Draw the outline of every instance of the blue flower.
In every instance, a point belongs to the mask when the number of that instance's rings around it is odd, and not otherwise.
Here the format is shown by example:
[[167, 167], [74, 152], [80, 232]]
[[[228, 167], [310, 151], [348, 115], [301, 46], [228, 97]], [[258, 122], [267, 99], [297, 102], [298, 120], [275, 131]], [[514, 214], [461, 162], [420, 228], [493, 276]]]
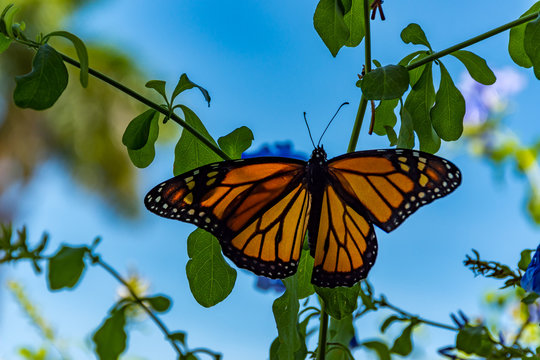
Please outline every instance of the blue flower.
[[242, 156], [243, 159], [256, 157], [269, 156], [285, 157], [303, 160], [307, 160], [309, 158], [303, 153], [294, 151], [293, 145], [289, 140], [284, 142], [278, 142], [271, 144], [265, 144], [261, 146], [258, 150], [251, 152], [243, 153]]
[[539, 245], [526, 271], [521, 280], [521, 287], [529, 292], [534, 292], [540, 295], [540, 245]]
[[269, 290], [273, 290], [276, 292], [281, 293], [285, 291], [286, 289], [282, 281], [278, 279], [270, 279], [265, 277], [259, 276], [257, 278], [256, 287], [262, 290], [268, 291]]

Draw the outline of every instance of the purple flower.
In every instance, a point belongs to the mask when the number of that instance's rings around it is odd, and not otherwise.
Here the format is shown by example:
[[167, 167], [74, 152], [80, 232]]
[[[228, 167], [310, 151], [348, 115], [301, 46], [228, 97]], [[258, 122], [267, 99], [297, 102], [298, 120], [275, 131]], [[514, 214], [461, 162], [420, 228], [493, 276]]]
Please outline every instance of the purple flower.
[[285, 291], [285, 287], [282, 281], [278, 279], [270, 279], [265, 277], [259, 276], [257, 278], [256, 287], [259, 289], [267, 291], [269, 290], [273, 290], [276, 292], [281, 293]]
[[524, 77], [510, 68], [499, 69], [494, 71], [497, 79], [493, 85], [483, 85], [472, 79], [468, 73], [464, 73], [460, 82], [459, 87], [466, 102], [466, 112], [464, 120], [464, 124], [475, 125], [479, 125], [486, 121], [491, 115], [504, 111], [508, 105], [508, 98], [512, 95], [522, 90], [525, 86], [526, 82]]
[[293, 149], [293, 145], [289, 140], [284, 142], [276, 142], [272, 144], [265, 144], [261, 146], [258, 150], [251, 152], [243, 153], [242, 156], [243, 159], [249, 158], [265, 156], [270, 156], [285, 157], [303, 160], [307, 160], [308, 157], [303, 153], [297, 152]]
[[526, 271], [521, 280], [521, 287], [529, 292], [534, 292], [540, 295], [540, 245], [539, 245]]

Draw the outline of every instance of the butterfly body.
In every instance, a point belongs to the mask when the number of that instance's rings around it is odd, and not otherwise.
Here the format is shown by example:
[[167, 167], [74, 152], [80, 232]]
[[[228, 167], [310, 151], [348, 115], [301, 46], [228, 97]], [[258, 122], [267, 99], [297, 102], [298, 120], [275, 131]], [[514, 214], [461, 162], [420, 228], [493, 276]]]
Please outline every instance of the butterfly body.
[[168, 180], [152, 189], [145, 199], [146, 208], [158, 215], [194, 224], [216, 236], [220, 243], [224, 254], [238, 266], [271, 278], [284, 278], [296, 272], [304, 240], [307, 232], [311, 256], [315, 258], [312, 281], [315, 285], [326, 287], [349, 286], [366, 277], [376, 258], [377, 244], [373, 223], [387, 232], [394, 229], [419, 207], [451, 192], [459, 185], [461, 178], [459, 170], [447, 160], [422, 152], [402, 149], [374, 150], [345, 154], [327, 161], [323, 147], [317, 147], [308, 161], [275, 157], [265, 157], [227, 161], [206, 165]]

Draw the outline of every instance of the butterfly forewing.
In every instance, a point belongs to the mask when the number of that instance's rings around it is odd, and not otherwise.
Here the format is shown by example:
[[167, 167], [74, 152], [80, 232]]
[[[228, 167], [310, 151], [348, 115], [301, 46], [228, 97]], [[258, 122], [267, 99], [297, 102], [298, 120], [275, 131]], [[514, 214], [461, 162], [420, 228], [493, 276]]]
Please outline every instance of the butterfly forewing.
[[312, 279], [312, 283], [318, 286], [324, 287], [351, 286], [360, 280], [366, 277], [375, 260], [377, 252], [377, 243], [374, 229], [370, 221], [356, 211], [343, 200], [336, 192], [332, 186], [326, 186], [323, 195], [318, 230], [316, 234], [316, 242], [315, 257]]
[[220, 162], [204, 166], [173, 178], [157, 186], [149, 192], [145, 199], [145, 204], [148, 209], [158, 215], [194, 224], [210, 232], [218, 238], [224, 252], [237, 266], [249, 269], [257, 274], [275, 278], [282, 278], [295, 272], [300, 253], [300, 249], [305, 235], [310, 204], [310, 196], [303, 184], [305, 162], [283, 158], [263, 158]]
[[461, 183], [461, 174], [457, 167], [445, 159], [419, 151], [403, 149], [394, 150], [374, 150], [347, 154], [330, 160], [328, 165], [332, 183], [339, 194], [347, 203], [357, 211], [368, 214], [369, 220], [382, 229], [388, 232], [393, 230], [420, 207], [452, 192]]

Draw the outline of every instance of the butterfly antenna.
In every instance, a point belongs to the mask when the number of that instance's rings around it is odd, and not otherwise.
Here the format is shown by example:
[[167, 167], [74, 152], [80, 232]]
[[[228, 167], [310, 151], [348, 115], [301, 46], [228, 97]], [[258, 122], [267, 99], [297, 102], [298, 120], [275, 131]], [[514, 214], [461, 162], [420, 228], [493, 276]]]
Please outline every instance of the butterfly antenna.
[[312, 136], [307, 120], [306, 116], [306, 112], [303, 113], [303, 114], [306, 125], [308, 130], [309, 136], [314, 147], [315, 148], [316, 148], [315, 144], [313, 140]]
[[348, 102], [344, 102], [344, 103], [340, 105], [336, 112], [329, 122], [322, 134], [318, 142], [317, 146], [319, 146], [322, 139], [325, 133], [334, 119], [337, 115], [342, 107], [349, 104]]

